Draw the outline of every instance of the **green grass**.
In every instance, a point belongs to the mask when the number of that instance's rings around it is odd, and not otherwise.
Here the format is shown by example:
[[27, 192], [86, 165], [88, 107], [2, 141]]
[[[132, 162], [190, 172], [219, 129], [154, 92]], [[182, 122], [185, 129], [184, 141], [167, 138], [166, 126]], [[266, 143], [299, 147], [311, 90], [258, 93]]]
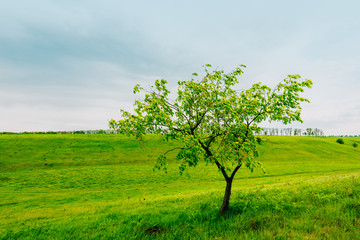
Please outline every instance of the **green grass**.
[[134, 139], [119, 135], [0, 135], [0, 239], [196, 239], [356, 239], [360, 239], [360, 148], [353, 148], [352, 143], [360, 143], [360, 138], [344, 138], [345, 145], [338, 144], [335, 137], [263, 137], [264, 141], [259, 147], [261, 161], [266, 170], [264, 175], [260, 169], [252, 173], [246, 169], [239, 170], [234, 181], [229, 214], [219, 218], [218, 212], [222, 199], [225, 183], [221, 175], [213, 165], [188, 169], [189, 177], [179, 175], [176, 161], [170, 161], [167, 174], [153, 170], [155, 156], [177, 145], [158, 141], [158, 136], [148, 137], [143, 151]]

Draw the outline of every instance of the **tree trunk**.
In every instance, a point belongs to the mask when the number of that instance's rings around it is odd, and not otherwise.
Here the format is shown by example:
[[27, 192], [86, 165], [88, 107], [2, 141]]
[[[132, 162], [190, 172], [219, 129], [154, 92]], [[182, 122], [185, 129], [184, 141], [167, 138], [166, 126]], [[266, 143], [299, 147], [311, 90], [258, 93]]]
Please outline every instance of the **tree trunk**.
[[226, 187], [223, 202], [221, 207], [220, 210], [219, 214], [222, 215], [228, 210], [229, 206], [230, 197], [231, 193], [231, 190], [233, 178], [230, 178], [226, 180]]

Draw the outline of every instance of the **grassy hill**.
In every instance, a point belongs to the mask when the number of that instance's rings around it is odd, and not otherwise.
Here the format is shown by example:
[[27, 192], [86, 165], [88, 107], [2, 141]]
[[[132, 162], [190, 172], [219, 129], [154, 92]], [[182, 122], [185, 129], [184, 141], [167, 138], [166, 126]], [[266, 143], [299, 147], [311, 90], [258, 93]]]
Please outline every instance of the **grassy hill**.
[[324, 239], [329, 238], [360, 239], [360, 149], [352, 146], [353, 141], [360, 144], [360, 138], [343, 138], [346, 144], [342, 145], [335, 142], [336, 138], [326, 137], [295, 137], [267, 136], [259, 147], [261, 161], [266, 171], [264, 175], [260, 169], [252, 173], [246, 169], [239, 170], [234, 181], [230, 213], [222, 217], [217, 215], [222, 199], [225, 182], [215, 166], [201, 165], [194, 169], [187, 170], [190, 177], [179, 176], [176, 162], [170, 162], [167, 173], [152, 170], [156, 156], [177, 144], [160, 142], [158, 136], [148, 136], [144, 150], [134, 139], [119, 135], [0, 135], [0, 239], [100, 239], [242, 239]]

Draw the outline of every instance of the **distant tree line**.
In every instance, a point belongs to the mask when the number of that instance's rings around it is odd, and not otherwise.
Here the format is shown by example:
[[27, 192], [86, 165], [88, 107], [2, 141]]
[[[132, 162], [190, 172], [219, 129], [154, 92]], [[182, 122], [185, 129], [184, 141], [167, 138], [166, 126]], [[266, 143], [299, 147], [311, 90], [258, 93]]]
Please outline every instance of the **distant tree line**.
[[[264, 128], [257, 134], [262, 135], [273, 135], [296, 136], [325, 136], [324, 131], [320, 129], [316, 128], [308, 128], [304, 129], [294, 128]], [[85, 130], [63, 131], [47, 131], [27, 132], [29, 131], [21, 132], [0, 132], [0, 134], [120, 134], [120, 132], [113, 130], [105, 130], [99, 129], [101, 130]], [[360, 137], [360, 135], [329, 135], [327, 136], [334, 137], [334, 136], [341, 137]]]
[[360, 135], [327, 135], [330, 137], [360, 137]]
[[29, 131], [21, 132], [0, 132], [0, 134], [114, 134], [118, 133], [114, 130], [76, 130], [72, 131], [46, 131], [28, 132]]
[[305, 129], [293, 128], [263, 128], [260, 132], [259, 134], [262, 135], [275, 135], [294, 136], [324, 136], [324, 131], [320, 129], [316, 128], [307, 128], [304, 130]]

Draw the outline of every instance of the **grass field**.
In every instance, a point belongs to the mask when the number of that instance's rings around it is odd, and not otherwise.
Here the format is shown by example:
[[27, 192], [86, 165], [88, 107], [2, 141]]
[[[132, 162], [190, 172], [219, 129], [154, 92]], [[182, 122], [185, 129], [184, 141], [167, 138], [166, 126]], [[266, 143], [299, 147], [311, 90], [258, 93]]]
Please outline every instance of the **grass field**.
[[218, 216], [225, 186], [225, 181], [215, 167], [202, 165], [188, 171], [190, 177], [179, 176], [176, 162], [169, 162], [168, 173], [153, 171], [154, 157], [177, 144], [160, 142], [158, 136], [148, 136], [144, 150], [134, 139], [119, 135], [0, 135], [0, 239], [206, 239], [360, 239], [360, 147], [354, 148], [351, 143], [360, 143], [360, 138], [343, 138], [346, 144], [342, 145], [335, 142], [336, 138], [326, 137], [299, 137], [263, 136], [264, 142], [259, 146], [260, 160], [265, 168], [266, 175], [260, 169], [252, 173], [246, 169], [239, 170], [234, 181], [229, 213], [222, 217]]

